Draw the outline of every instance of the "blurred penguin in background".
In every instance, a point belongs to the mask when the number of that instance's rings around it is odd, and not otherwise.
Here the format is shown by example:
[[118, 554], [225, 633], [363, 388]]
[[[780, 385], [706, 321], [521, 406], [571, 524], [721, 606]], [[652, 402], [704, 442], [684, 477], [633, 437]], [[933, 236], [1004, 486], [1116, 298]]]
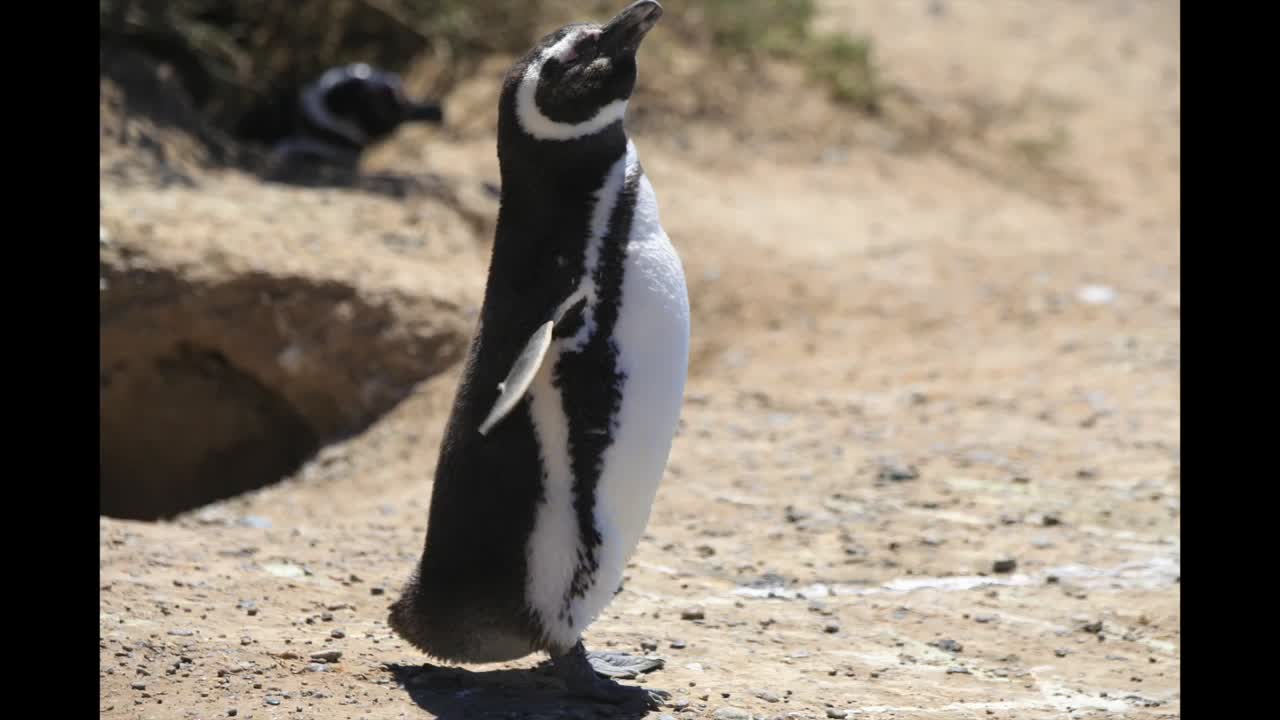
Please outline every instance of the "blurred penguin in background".
[[269, 166], [278, 169], [290, 165], [318, 163], [350, 169], [356, 168], [364, 150], [388, 138], [403, 125], [411, 123], [443, 124], [443, 108], [440, 102], [412, 100], [408, 97], [399, 74], [375, 69], [363, 62], [328, 69], [320, 78], [300, 90], [291, 117], [291, 132], [274, 143]]

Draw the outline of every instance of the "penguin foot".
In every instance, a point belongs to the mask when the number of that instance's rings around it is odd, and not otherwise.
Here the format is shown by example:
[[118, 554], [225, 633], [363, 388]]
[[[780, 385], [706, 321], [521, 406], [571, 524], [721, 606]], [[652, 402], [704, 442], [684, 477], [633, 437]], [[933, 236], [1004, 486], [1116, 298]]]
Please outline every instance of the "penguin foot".
[[650, 709], [658, 709], [671, 698], [670, 694], [665, 691], [621, 685], [598, 674], [602, 672], [597, 666], [608, 668], [614, 672], [622, 672], [624, 676], [634, 677], [635, 670], [615, 663], [635, 662], [661, 665], [661, 660], [652, 661], [646, 658], [636, 658], [620, 653], [593, 653], [591, 658], [579, 641], [569, 652], [552, 659], [553, 672], [564, 682], [569, 695], [612, 704], [640, 702]]
[[602, 677], [628, 679], [635, 678], [640, 674], [660, 669], [665, 665], [665, 660], [658, 658], [632, 655], [627, 653], [593, 651], [587, 653], [587, 659], [594, 671]]

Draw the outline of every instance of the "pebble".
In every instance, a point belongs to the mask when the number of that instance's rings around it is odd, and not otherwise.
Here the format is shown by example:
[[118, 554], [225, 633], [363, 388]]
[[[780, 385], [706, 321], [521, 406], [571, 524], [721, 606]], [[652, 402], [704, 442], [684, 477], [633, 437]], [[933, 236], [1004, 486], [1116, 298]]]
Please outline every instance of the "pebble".
[[130, 687], [135, 690], [145, 690], [146, 686], [145, 683], [137, 682], [133, 682], [135, 683], [131, 683]]
[[717, 720], [751, 720], [751, 715], [747, 711], [731, 706], [728, 706], [717, 709], [712, 716]]
[[1032, 546], [1038, 549], [1046, 549], [1054, 547], [1054, 543], [1047, 538], [1041, 537], [1036, 537], [1031, 540]]
[[326, 665], [322, 663], [311, 663], [307, 665], [307, 670], [311, 672], [326, 672]]
[[963, 645], [952, 639], [944, 639], [933, 642], [930, 642], [929, 645], [948, 652], [959, 653], [963, 651]]
[[681, 611], [681, 618], [685, 620], [699, 620], [704, 619], [705, 615], [703, 608], [696, 606], [688, 607]]
[[946, 674], [971, 674], [971, 671], [969, 669], [962, 666], [952, 666], [947, 669]]
[[190, 629], [184, 628], [179, 629], [172, 629], [167, 632], [168, 635], [175, 636], [190, 636], [194, 635], [194, 631]]
[[780, 699], [777, 695], [771, 692], [763, 690], [753, 692], [754, 696], [769, 703], [777, 703]]
[[1062, 523], [1060, 516], [1055, 513], [1047, 513], [1042, 516], [1041, 521], [1043, 526], [1056, 526]]
[[320, 617], [322, 621], [328, 622], [334, 620], [334, 616], [331, 612], [327, 612], [327, 611], [322, 613]]
[[1017, 565], [1016, 559], [1012, 558], [1001, 558], [994, 561], [992, 568], [995, 573], [1008, 573], [1012, 572], [1016, 569]]
[[331, 663], [336, 662], [341, 658], [342, 652], [338, 650], [329, 650], [313, 653], [310, 655], [310, 659], [318, 661]]
[[825, 633], [832, 634], [840, 632], [840, 625], [835, 623], [827, 623], [823, 628]]
[[895, 460], [881, 460], [880, 467], [878, 473], [879, 479], [884, 480], [898, 482], [914, 480], [919, 477], [919, 471], [913, 466], [904, 464]]
[[1085, 304], [1094, 305], [1102, 305], [1111, 303], [1116, 298], [1116, 291], [1110, 287], [1103, 285], [1086, 285], [1081, 287], [1077, 291], [1076, 296], [1079, 301]]
[[649, 639], [645, 640], [642, 640], [640, 644], [641, 649], [647, 651], [653, 651], [657, 650], [658, 646], [658, 642], [656, 640]]
[[235, 708], [231, 708], [227, 710], [227, 715], [231, 717], [235, 717], [238, 713], [238, 710]]
[[687, 647], [687, 643], [682, 640], [674, 640], [670, 642], [670, 647], [674, 649], [683, 649]]
[[385, 588], [378, 586], [371, 586], [370, 591], [371, 595], [378, 596], [385, 594]]
[[977, 622], [983, 624], [992, 622], [996, 620], [996, 616], [987, 614], [981, 614], [979, 615], [975, 615], [973, 619]]
[[681, 699], [673, 702], [673, 707], [678, 710], [682, 710], [688, 707], [691, 702], [687, 699]]
[[1103, 628], [1103, 624], [1101, 620], [1095, 621], [1083, 625], [1081, 629], [1086, 632], [1096, 634], [1101, 632]]
[[842, 719], [848, 717], [848, 711], [841, 709], [831, 708], [826, 710], [826, 717], [831, 718]]
[[1058, 657], [1065, 657], [1069, 652], [1069, 650], [1065, 648], [1059, 648], [1054, 650], [1054, 654]]
[[265, 696], [265, 702], [269, 705], [279, 705], [281, 701], [280, 697], [270, 696]]
[[335, 629], [330, 632], [331, 637], [337, 639], [341, 639], [345, 637], [345, 632], [340, 629]]

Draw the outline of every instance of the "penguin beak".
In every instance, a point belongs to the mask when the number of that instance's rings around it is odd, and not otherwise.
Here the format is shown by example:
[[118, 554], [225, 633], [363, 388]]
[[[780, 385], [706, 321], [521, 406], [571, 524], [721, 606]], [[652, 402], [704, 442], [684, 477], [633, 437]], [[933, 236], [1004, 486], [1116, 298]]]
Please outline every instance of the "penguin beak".
[[602, 52], [613, 57], [635, 53], [644, 37], [651, 30], [663, 13], [663, 7], [655, 0], [636, 0], [622, 11], [602, 28], [600, 47]]

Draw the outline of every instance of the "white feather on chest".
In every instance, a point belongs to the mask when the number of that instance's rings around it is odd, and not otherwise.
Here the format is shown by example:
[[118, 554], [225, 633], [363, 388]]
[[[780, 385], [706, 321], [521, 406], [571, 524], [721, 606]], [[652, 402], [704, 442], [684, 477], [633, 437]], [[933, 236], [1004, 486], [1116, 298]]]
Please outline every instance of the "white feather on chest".
[[567, 591], [578, 563], [579, 529], [573, 506], [573, 477], [568, 457], [568, 423], [559, 392], [551, 385], [551, 374], [562, 352], [581, 347], [596, 329], [594, 309], [597, 298], [592, 276], [614, 207], [627, 175], [638, 161], [634, 146], [628, 142], [627, 154], [612, 167], [597, 197], [579, 292], [587, 297], [583, 326], [575, 336], [554, 341], [529, 389], [531, 413], [543, 460], [545, 496], [538, 509], [528, 548], [527, 598], [532, 609], [539, 614], [551, 642], [569, 647], [615, 595], [627, 561], [643, 533], [668, 457], [679, 417], [688, 367], [690, 324], [688, 298], [682, 264], [660, 224], [655, 193], [646, 176], [640, 177], [631, 229], [627, 239], [620, 309], [612, 337], [625, 380], [611, 446], [604, 452], [593, 517], [603, 542], [597, 549], [598, 570], [585, 594], [571, 599], [568, 613], [564, 613]]

